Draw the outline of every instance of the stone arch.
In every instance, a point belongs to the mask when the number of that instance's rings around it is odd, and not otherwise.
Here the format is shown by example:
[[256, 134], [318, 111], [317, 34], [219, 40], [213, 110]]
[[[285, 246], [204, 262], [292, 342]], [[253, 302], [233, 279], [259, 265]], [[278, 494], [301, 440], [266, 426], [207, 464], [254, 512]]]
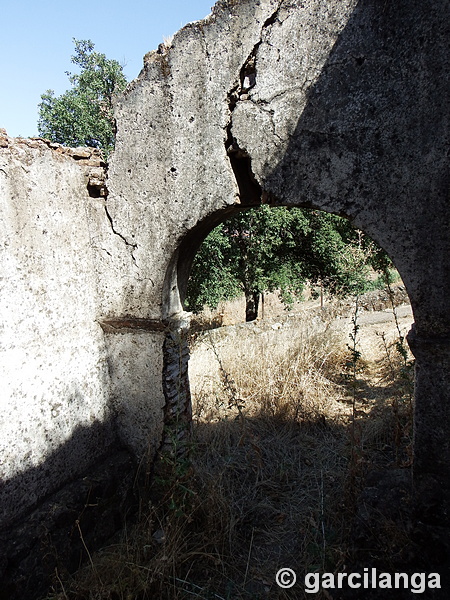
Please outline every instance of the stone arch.
[[[184, 303], [189, 276], [195, 255], [207, 235], [218, 225], [239, 212], [260, 206], [254, 202], [254, 196], [247, 204], [243, 196], [244, 202], [230, 206], [206, 216], [182, 237], [174, 251], [166, 272], [163, 289], [164, 320], [167, 327], [163, 350], [164, 357], [162, 378], [165, 398], [164, 429], [158, 452], [183, 455], [186, 449], [187, 433], [190, 429], [192, 411], [189, 376], [189, 344], [188, 339], [191, 313], [185, 312]], [[299, 198], [298, 202], [288, 205], [300, 208], [311, 208], [324, 211], [322, 206], [305, 203]], [[276, 208], [281, 205], [268, 195], [266, 205]], [[397, 262], [397, 257], [389, 256], [402, 277], [402, 271]], [[378, 240], [367, 231], [362, 231], [381, 246]], [[352, 220], [350, 215], [340, 213], [339, 216]], [[176, 438], [176, 445], [172, 442]], [[407, 293], [408, 288], [404, 281]]]
[[114, 286], [103, 293], [103, 313], [157, 321], [166, 320], [182, 310], [176, 281], [184, 279], [195, 243], [221, 213], [254, 203], [256, 190], [264, 203], [292, 206], [299, 203], [345, 216], [387, 250], [402, 275], [414, 310], [415, 327], [408, 339], [417, 359], [414, 475], [417, 490], [431, 490], [433, 518], [447, 520], [444, 498], [450, 498], [450, 405], [448, 375], [450, 368], [450, 262], [450, 229], [447, 223], [449, 178], [446, 150], [449, 140], [447, 30], [447, 0], [399, 0], [382, 4], [376, 0], [290, 0], [246, 0], [242, 2], [219, 0], [207, 20], [190, 24], [175, 35], [172, 44], [146, 56], [143, 71], [117, 105], [117, 145], [108, 172], [108, 212], [119, 251], [101, 259], [109, 281], [114, 273]]
[[[183, 237], [174, 252], [166, 274], [163, 290], [163, 302], [165, 319], [184, 311], [184, 303], [187, 285], [194, 258], [201, 244], [211, 231], [230, 217], [242, 211], [261, 206], [253, 203], [245, 205], [240, 204], [223, 210], [206, 217]], [[388, 253], [389, 257], [401, 276], [409, 297], [408, 284], [403, 279], [403, 269], [402, 256], [394, 256], [384, 248], [379, 240], [378, 231], [372, 232], [365, 228], [357, 228], [366, 234]], [[331, 213], [346, 218], [356, 227], [349, 215], [327, 211], [320, 206], [304, 204], [300, 199], [295, 204], [283, 205], [270, 201], [265, 205], [273, 208], [283, 206], [293, 206], [297, 208], [309, 208]], [[412, 308], [414, 314], [414, 306], [411, 302]]]
[[206, 217], [185, 234], [174, 251], [166, 273], [163, 288], [163, 314], [166, 319], [184, 311], [184, 301], [186, 293], [187, 282], [195, 255], [201, 244], [210, 232], [221, 223], [229, 217], [241, 210], [246, 210], [240, 205], [235, 205], [224, 209]]

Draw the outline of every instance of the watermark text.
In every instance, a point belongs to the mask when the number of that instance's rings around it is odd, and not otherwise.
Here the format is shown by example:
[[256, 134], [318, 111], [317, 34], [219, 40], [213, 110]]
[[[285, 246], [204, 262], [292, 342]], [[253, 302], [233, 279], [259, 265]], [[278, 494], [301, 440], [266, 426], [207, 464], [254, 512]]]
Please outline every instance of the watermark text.
[[[413, 593], [421, 594], [430, 589], [441, 589], [440, 577], [439, 573], [417, 573], [409, 574], [401, 572], [395, 573], [390, 573], [379, 571], [375, 568], [364, 568], [363, 572], [345, 573], [307, 573], [304, 578], [304, 590], [308, 593], [317, 593], [322, 589], [340, 589], [345, 588], [360, 589], [404, 589], [409, 590]], [[282, 568], [277, 573], [275, 579], [278, 586], [284, 589], [292, 588], [297, 582], [297, 576], [294, 570], [289, 568]]]

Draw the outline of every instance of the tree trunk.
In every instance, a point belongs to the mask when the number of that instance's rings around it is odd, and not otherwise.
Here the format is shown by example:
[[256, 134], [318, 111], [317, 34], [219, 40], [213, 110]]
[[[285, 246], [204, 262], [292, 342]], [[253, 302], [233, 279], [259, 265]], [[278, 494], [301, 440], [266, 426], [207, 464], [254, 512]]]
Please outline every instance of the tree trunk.
[[246, 304], [246, 322], [248, 322], [256, 320], [258, 313], [260, 294], [257, 292], [245, 292]]

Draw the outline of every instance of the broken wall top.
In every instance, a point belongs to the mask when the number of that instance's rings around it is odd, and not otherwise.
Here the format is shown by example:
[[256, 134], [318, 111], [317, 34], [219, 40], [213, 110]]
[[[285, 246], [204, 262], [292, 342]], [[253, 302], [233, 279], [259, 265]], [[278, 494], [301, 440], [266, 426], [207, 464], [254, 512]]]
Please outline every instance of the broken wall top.
[[429, 265], [431, 261], [442, 292], [449, 293], [448, 267], [442, 257], [449, 248], [449, 233], [441, 217], [447, 206], [448, 173], [444, 149], [448, 139], [448, 118], [446, 26], [447, 1], [400, 0], [382, 4], [374, 0], [315, 0], [299, 1], [267, 0], [217, 3], [208, 19], [190, 24], [175, 35], [172, 44], [146, 56], [144, 68], [138, 79], [131, 83], [117, 108], [117, 145], [110, 164], [108, 210], [116, 230], [125, 240], [119, 268], [107, 257], [102, 257], [105, 269], [116, 269], [121, 286], [104, 298], [106, 313], [126, 312], [137, 317], [158, 318], [181, 309], [176, 282], [163, 294], [171, 261], [184, 238], [197, 227], [200, 237], [238, 206], [255, 204], [255, 189], [261, 189], [261, 200], [273, 204], [311, 206], [347, 216], [388, 251], [406, 282], [417, 316], [425, 328], [449, 329], [447, 309], [436, 296], [429, 311], [424, 306], [424, 294], [429, 295]]

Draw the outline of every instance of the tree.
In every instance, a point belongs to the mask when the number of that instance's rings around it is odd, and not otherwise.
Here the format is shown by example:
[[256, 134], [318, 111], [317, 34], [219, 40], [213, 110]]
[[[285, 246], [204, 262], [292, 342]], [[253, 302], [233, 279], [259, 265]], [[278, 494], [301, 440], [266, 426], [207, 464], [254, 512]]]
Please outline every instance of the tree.
[[234, 298], [243, 292], [246, 300], [246, 320], [251, 321], [257, 317], [260, 297], [263, 292], [278, 290], [287, 303], [302, 292], [304, 280], [302, 269], [293, 251], [296, 245], [295, 235], [308, 225], [304, 217], [299, 209], [272, 209], [266, 206], [239, 213], [217, 227], [205, 240], [195, 258], [187, 291], [187, 306], [196, 312], [202, 309], [204, 304], [212, 308], [216, 307], [219, 301]]
[[238, 214], [220, 225], [208, 235], [195, 257], [187, 290], [187, 306], [196, 313], [205, 305], [215, 308], [220, 301], [231, 299], [244, 292], [246, 301], [246, 321], [257, 318], [261, 293], [278, 290], [282, 299], [287, 305], [300, 296], [306, 282], [317, 285], [333, 294], [342, 296], [361, 293], [368, 288], [368, 274], [371, 266], [381, 271], [390, 262], [386, 255], [374, 242], [352, 227], [348, 220], [322, 211], [283, 207], [271, 208], [265, 205]]
[[190, 309], [195, 312], [200, 312], [205, 305], [215, 309], [220, 301], [234, 298], [240, 295], [243, 291], [235, 274], [235, 265], [236, 261], [233, 255], [233, 248], [232, 241], [228, 235], [225, 227], [223, 223], [212, 231], [205, 239], [196, 255], [188, 283], [187, 298], [187, 303]]
[[67, 73], [72, 87], [60, 96], [56, 98], [53, 90], [48, 90], [42, 95], [39, 110], [38, 130], [40, 135], [58, 143], [71, 146], [88, 146], [102, 148], [106, 155], [113, 149], [115, 138], [113, 112], [114, 97], [123, 90], [127, 83], [122, 66], [115, 60], [107, 59], [105, 55], [94, 51], [94, 44], [89, 40], [74, 40], [75, 52], [70, 61], [81, 69], [78, 74]]
[[376, 244], [360, 231], [353, 228], [348, 220], [332, 214], [317, 210], [304, 211], [307, 217], [309, 226], [307, 234], [298, 240], [296, 251], [298, 260], [302, 262], [304, 274], [309, 283], [319, 285], [321, 289], [338, 296], [356, 295], [364, 292], [368, 284], [368, 276], [370, 268], [370, 260]]

